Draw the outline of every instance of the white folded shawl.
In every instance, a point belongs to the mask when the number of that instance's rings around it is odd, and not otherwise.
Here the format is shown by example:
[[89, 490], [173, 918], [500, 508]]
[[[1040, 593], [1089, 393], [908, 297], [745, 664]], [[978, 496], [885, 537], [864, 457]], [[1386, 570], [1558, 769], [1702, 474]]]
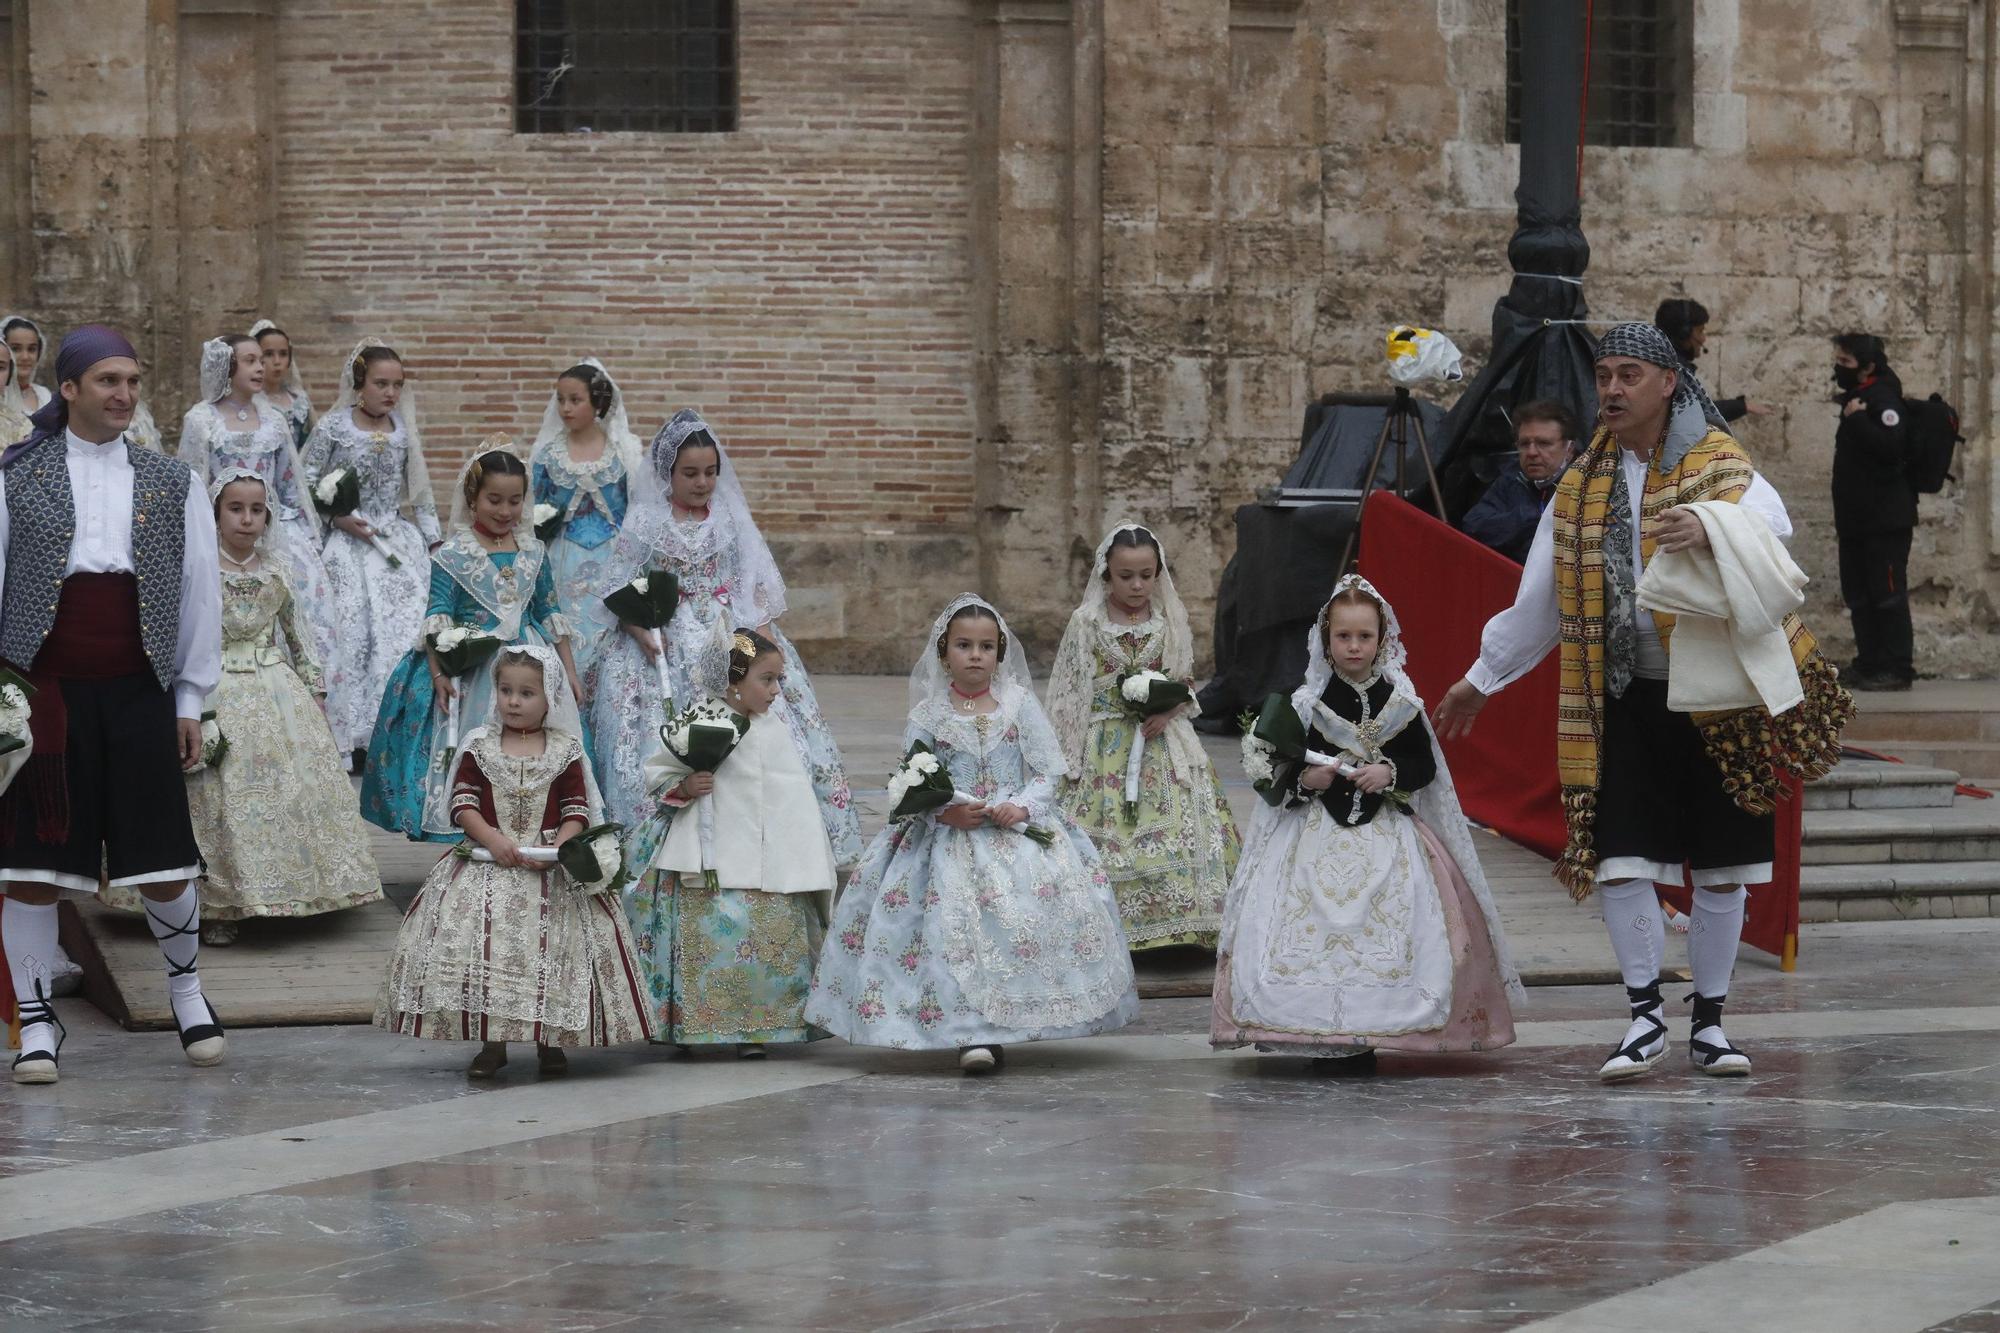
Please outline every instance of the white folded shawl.
[[1798, 704], [1803, 696], [1784, 621], [1803, 604], [1807, 579], [1761, 516], [1732, 502], [1706, 501], [1685, 506], [1700, 518], [1709, 541], [1708, 549], [1655, 554], [1637, 585], [1637, 602], [1648, 610], [1676, 616], [1670, 640], [1668, 707], [1677, 712], [1719, 712], [1761, 705], [1775, 716]]

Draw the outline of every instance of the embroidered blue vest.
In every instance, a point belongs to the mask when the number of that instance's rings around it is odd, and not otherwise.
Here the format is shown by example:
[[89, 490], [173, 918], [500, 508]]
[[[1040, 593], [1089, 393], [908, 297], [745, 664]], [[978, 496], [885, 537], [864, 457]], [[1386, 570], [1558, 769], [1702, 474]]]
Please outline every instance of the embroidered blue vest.
[[[14, 460], [5, 473], [5, 499], [9, 521], [4, 590], [0, 590], [0, 658], [30, 668], [56, 618], [65, 571], [75, 534], [75, 509], [67, 463], [67, 438], [59, 433]], [[175, 678], [185, 533], [185, 507], [193, 476], [188, 464], [127, 441], [127, 456], [133, 468], [132, 558], [137, 584], [142, 647], [163, 689], [171, 689]]]

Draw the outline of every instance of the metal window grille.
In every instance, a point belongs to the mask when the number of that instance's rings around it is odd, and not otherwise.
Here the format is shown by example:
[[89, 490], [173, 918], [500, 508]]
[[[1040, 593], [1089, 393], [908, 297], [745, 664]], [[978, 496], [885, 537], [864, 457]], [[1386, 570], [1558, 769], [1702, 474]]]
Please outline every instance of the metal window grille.
[[[1595, 0], [1590, 43], [1590, 81], [1585, 130], [1586, 143], [1596, 146], [1676, 147], [1692, 145], [1693, 6], [1682, 0]], [[1506, 142], [1520, 141], [1520, 29], [1518, 14], [1522, 0], [1507, 0], [1506, 15]]]
[[694, 133], [731, 131], [737, 125], [737, 41], [735, 0], [516, 0], [516, 131], [523, 133], [550, 133], [626, 131]]

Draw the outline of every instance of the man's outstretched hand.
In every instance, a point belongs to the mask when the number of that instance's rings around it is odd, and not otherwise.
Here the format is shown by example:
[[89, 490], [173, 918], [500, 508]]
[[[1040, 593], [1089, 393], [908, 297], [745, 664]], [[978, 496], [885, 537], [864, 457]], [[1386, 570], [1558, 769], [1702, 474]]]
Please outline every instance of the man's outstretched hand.
[[1434, 723], [1440, 739], [1455, 739], [1469, 734], [1474, 722], [1487, 701], [1487, 696], [1472, 686], [1468, 680], [1463, 678], [1450, 688], [1435, 710]]

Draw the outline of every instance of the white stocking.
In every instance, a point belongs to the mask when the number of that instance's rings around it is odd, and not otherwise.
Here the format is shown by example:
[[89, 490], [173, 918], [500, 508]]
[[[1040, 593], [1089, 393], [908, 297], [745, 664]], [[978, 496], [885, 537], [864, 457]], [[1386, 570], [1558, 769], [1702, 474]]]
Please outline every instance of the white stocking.
[[1741, 886], [1694, 889], [1687, 944], [1689, 961], [1695, 990], [1701, 996], [1719, 1000], [1728, 994], [1744, 921], [1747, 890]]
[[194, 884], [191, 880], [176, 899], [164, 902], [145, 898], [144, 905], [149, 925], [169, 966], [168, 981], [170, 1001], [178, 1023], [183, 1030], [209, 1023], [211, 1019], [202, 991], [197, 964], [199, 949], [200, 916], [199, 901]]
[[1648, 987], [1659, 979], [1664, 953], [1664, 917], [1653, 882], [1643, 879], [1625, 879], [1598, 884], [1597, 895], [1625, 986], [1636, 988]]
[[23, 1007], [24, 1019], [21, 1029], [21, 1048], [24, 1053], [32, 1050], [53, 1051], [58, 1040], [52, 1023], [24, 1021], [28, 1006], [47, 999], [51, 978], [58, 966], [58, 909], [56, 904], [31, 904], [8, 897], [0, 908], [0, 935], [4, 936], [6, 960], [10, 970], [17, 1004]]

